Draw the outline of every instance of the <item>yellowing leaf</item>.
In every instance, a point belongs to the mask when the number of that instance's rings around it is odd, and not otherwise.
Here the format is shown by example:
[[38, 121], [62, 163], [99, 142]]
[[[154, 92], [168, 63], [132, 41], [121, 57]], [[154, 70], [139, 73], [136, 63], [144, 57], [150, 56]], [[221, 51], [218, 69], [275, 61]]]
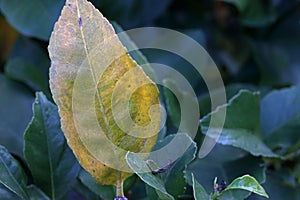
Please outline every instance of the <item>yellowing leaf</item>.
[[62, 124], [62, 128], [69, 144], [80, 163], [95, 179], [98, 183], [119, 185], [132, 173], [125, 160], [126, 151], [145, 153], [150, 152], [156, 140], [159, 129], [161, 112], [158, 97], [158, 90], [156, 86], [130, 56], [119, 40], [111, 25], [93, 5], [86, 0], [67, 0], [66, 4], [50, 38], [49, 51], [51, 60], [50, 79], [50, 85], [54, 100], [58, 106]]

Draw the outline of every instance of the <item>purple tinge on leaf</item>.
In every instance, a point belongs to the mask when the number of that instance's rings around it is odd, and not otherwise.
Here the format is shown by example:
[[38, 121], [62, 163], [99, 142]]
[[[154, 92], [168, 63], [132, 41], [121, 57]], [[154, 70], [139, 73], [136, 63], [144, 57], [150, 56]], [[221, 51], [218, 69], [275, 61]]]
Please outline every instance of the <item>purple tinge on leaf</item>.
[[78, 21], [80, 28], [82, 25], [82, 19], [83, 18], [79, 17]]

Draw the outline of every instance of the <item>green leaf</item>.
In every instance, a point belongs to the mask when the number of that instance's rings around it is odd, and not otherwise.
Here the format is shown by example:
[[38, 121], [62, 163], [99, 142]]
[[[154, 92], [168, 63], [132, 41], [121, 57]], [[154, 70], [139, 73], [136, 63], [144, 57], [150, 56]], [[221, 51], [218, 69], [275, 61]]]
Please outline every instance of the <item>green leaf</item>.
[[29, 196], [26, 189], [27, 179], [27, 178], [22, 168], [18, 162], [11, 156], [7, 150], [7, 149], [0, 145], [0, 183], [1, 183], [7, 188], [16, 194], [23, 199], [28, 200], [29, 200]]
[[2, 184], [0, 182], [0, 194], [1, 200], [21, 200], [23, 199], [16, 194], [7, 188]]
[[230, 183], [220, 194], [219, 196], [230, 190], [234, 190], [238, 189], [245, 190], [252, 192], [265, 197], [268, 198], [270, 198], [269, 197], [262, 186], [259, 184], [255, 178], [249, 175], [244, 175], [244, 176], [237, 178]]
[[193, 191], [193, 193], [195, 200], [208, 200], [212, 199], [210, 197], [205, 190], [195, 179], [193, 173], [192, 175]]
[[48, 40], [51, 32], [53, 28], [54, 23], [57, 19], [64, 2], [63, 0], [51, 1], [29, 0], [24, 0], [20, 1], [16, 0], [0, 0], [0, 9], [2, 13], [6, 18], [9, 23], [16, 29], [23, 34], [27, 36], [31, 36], [36, 37], [43, 40]]
[[121, 0], [115, 0], [113, 5], [110, 0], [100, 0], [102, 1], [97, 1], [99, 9], [103, 12], [105, 16], [118, 22], [127, 29], [130, 28], [134, 28], [143, 25], [144, 23], [148, 23], [152, 21], [161, 15], [167, 8], [170, 4], [172, 0], [166, 0], [162, 1], [158, 0], [145, 0], [141, 1], [129, 0], [125, 1]]
[[[228, 178], [228, 180], [232, 180], [235, 178], [247, 173], [256, 178], [259, 182], [260, 183], [265, 183], [266, 179], [266, 172], [267, 168], [264, 164], [263, 160], [260, 158], [254, 157], [249, 155], [233, 161], [231, 162], [226, 162], [222, 165], [226, 170], [226, 174]], [[238, 164], [241, 163], [243, 164]]]
[[[205, 87], [205, 84], [201, 76], [195, 68], [186, 60], [180, 56], [177, 55], [170, 52], [165, 51], [158, 49], [143, 49], [142, 53], [146, 56], [150, 63], [157, 63], [172, 67], [174, 69], [186, 78], [195, 91], [203, 90], [203, 87]], [[183, 52], [187, 57], [191, 56], [190, 52], [194, 52], [195, 50], [193, 46], [186, 44], [179, 40], [175, 40], [169, 37], [168, 34], [162, 34], [153, 30], [150, 35], [157, 35], [151, 38], [155, 39], [147, 40], [143, 41], [143, 42], [151, 44], [151, 46], [160, 45], [163, 40], [168, 44], [172, 44], [172, 48], [177, 49], [182, 49], [186, 50]], [[182, 31], [183, 34], [185, 34], [204, 46], [203, 42], [205, 35], [203, 31], [199, 29], [193, 29], [186, 31]], [[155, 75], [160, 78], [160, 80], [168, 79], [175, 80], [173, 75], [172, 70], [169, 71], [159, 72]], [[191, 94], [190, 92], [186, 92], [186, 88], [179, 84], [175, 82], [176, 85], [179, 86], [178, 89], [181, 93], [183, 91], [189, 94]], [[136, 45], [139, 46], [139, 44]]]
[[264, 2], [259, 0], [220, 0], [222, 1], [233, 4], [237, 8], [240, 13], [241, 20], [244, 25], [247, 26], [254, 27], [258, 27], [265, 26], [275, 21], [276, 17], [275, 10], [273, 6], [272, 5], [271, 1]]
[[[237, 177], [239, 177], [245, 174], [249, 174], [257, 179], [260, 183], [264, 183], [266, 180], [266, 166], [264, 166], [264, 161], [259, 157], [255, 157], [246, 152], [234, 147], [230, 146], [224, 146], [218, 143], [209, 154], [205, 158], [201, 159], [197, 159], [190, 164], [188, 166], [186, 174], [189, 185], [192, 185], [192, 179], [191, 174], [194, 174], [195, 178], [205, 189], [209, 193], [213, 193], [213, 183], [216, 176], [220, 181], [223, 180], [229, 183]], [[239, 190], [232, 190], [223, 195], [221, 199], [243, 199], [247, 198], [250, 194], [250, 192]]]
[[[163, 92], [165, 100], [165, 105], [167, 109], [168, 113], [167, 119], [170, 119], [172, 125], [176, 127], [176, 129], [180, 129], [179, 132], [189, 133], [193, 133], [198, 131], [194, 129], [195, 125], [198, 121], [199, 116], [198, 103], [196, 98], [194, 98], [193, 93], [194, 91], [189, 88], [186, 88], [176, 82], [170, 78], [164, 78], [163, 81], [164, 89], [163, 87]], [[193, 113], [194, 110], [197, 114]]]
[[[292, 182], [295, 181], [293, 176], [289, 172], [288, 173], [286, 168], [282, 168], [278, 170], [270, 170], [268, 174], [267, 175], [267, 181], [263, 185], [266, 191], [269, 191], [269, 198], [273, 200], [281, 200], [286, 196], [290, 199], [299, 199], [300, 195], [300, 185], [296, 183], [292, 185], [288, 182]], [[251, 200], [265, 200], [265, 198], [257, 195], [253, 197], [255, 198], [251, 198]]]
[[103, 199], [112, 199], [115, 197], [115, 193], [116, 191], [114, 186], [110, 185], [102, 185], [98, 184], [92, 176], [84, 170], [82, 169], [79, 174], [79, 179], [83, 184], [84, 185], [96, 194]]
[[155, 200], [159, 199], [158, 193], [157, 193], [155, 189], [147, 184], [145, 185], [147, 197], [151, 200]]
[[140, 180], [138, 176], [135, 174], [133, 174], [133, 175], [127, 178], [124, 183], [124, 192], [126, 192], [130, 191], [131, 188], [136, 184], [138, 180]]
[[[178, 100], [174, 94], [166, 87], [163, 88], [163, 93], [165, 100], [165, 104], [168, 114], [168, 118], [166, 119], [170, 120], [173, 125], [177, 128], [178, 128], [181, 121], [181, 115], [180, 106]], [[167, 79], [163, 80], [164, 84], [164, 85], [169, 84], [170, 86], [170, 84], [175, 88], [176, 88], [176, 93], [180, 94], [181, 95], [179, 98], [183, 96], [182, 92], [179, 93], [178, 89], [179, 88], [174, 87], [175, 85], [172, 80]], [[174, 90], [173, 92], [175, 92]]]
[[300, 127], [300, 85], [285, 89], [274, 91], [265, 96], [261, 102], [261, 117], [262, 131], [266, 139], [266, 143], [273, 148], [283, 148], [284, 150], [297, 142], [300, 138], [298, 131]]
[[[28, 85], [37, 91], [42, 91], [50, 100], [51, 96], [49, 86], [49, 72], [50, 60], [46, 50], [43, 45], [35, 40], [21, 36], [19, 36], [14, 45], [10, 53], [9, 59], [5, 66], [5, 73], [11, 78], [15, 80], [20, 81]], [[24, 70], [24, 74], [20, 72], [18, 72]], [[36, 76], [32, 77], [32, 75], [33, 74]]]
[[[214, 90], [199, 96], [198, 101], [200, 107], [201, 115], [202, 116], [204, 116], [211, 112], [211, 98], [218, 98], [219, 95], [223, 95], [222, 94], [223, 89], [218, 88]], [[258, 89], [254, 86], [249, 84], [238, 83], [234, 83], [236, 84], [231, 84], [226, 86], [225, 88], [226, 96], [227, 101], [237, 94], [240, 90], [245, 89], [253, 92], [257, 90]]]
[[[164, 182], [165, 182], [165, 186], [167, 190], [170, 194], [176, 198], [181, 195], [184, 194], [187, 182], [186, 183], [185, 174], [186, 168], [189, 163], [193, 161], [196, 157], [197, 147], [195, 142], [186, 134], [180, 134], [181, 139], [178, 140], [182, 141], [182, 146], [184, 146], [183, 143], [187, 143], [191, 145], [187, 148], [187, 149], [182, 156], [180, 156], [177, 160], [172, 162], [171, 168], [167, 170]], [[170, 142], [171, 142], [175, 135], [169, 135], [161, 141], [158, 141], [153, 150], [159, 149], [165, 146]]]
[[[150, 63], [157, 63], [172, 67], [186, 78], [192, 87], [197, 91], [205, 84], [197, 70], [188, 62], [182, 57], [172, 53], [158, 49], [142, 49], [143, 54], [146, 56]], [[154, 40], [143, 40], [141, 44], [140, 45], [150, 43], [148, 44], [152, 46], [161, 45], [161, 41], [164, 41], [164, 45], [168, 46], [169, 45], [175, 48], [186, 50], [183, 53], [189, 56], [190, 52], [194, 51], [193, 47], [189, 45], [185, 44], [178, 40], [171, 40], [167, 34], [162, 34], [156, 30], [152, 30], [148, 37], [155, 38]], [[199, 43], [203, 45], [204, 31], [197, 29], [187, 30], [182, 31], [182, 33], [187, 35]], [[169, 79], [174, 80], [174, 77], [172, 73], [158, 72], [160, 73], [156, 73], [156, 77], [160, 77], [160, 80]], [[179, 85], [180, 92], [184, 91], [186, 88]], [[137, 40], [137, 45], [139, 48], [139, 43], [142, 41]], [[148, 38], [147, 34], [143, 38]], [[133, 40], [136, 38], [132, 38]]]
[[161, 179], [149, 172], [149, 169], [145, 161], [136, 154], [131, 152], [128, 152], [126, 156], [126, 160], [131, 169], [147, 184], [155, 189], [160, 199], [165, 200], [174, 200], [174, 197], [173, 197], [167, 192], [163, 182]]
[[[147, 184], [146, 184], [137, 176], [138, 179], [135, 185], [131, 188], [129, 193], [130, 195], [130, 200], [132, 199], [133, 200], [150, 200], [147, 194], [146, 188]], [[152, 187], [148, 186], [149, 187], [152, 189], [153, 189]], [[156, 200], [160, 198], [156, 197], [158, 198], [154, 200]], [[155, 193], [156, 193], [155, 189], [154, 192]]]
[[186, 189], [186, 184], [187, 184], [185, 176], [186, 170], [187, 165], [195, 159], [197, 150], [196, 146], [197, 145], [193, 142], [189, 148], [182, 157], [181, 157], [175, 162], [171, 168], [167, 173], [165, 181], [165, 185], [167, 190], [168, 190], [171, 195], [177, 198], [181, 195], [183, 195]]
[[[99, 196], [93, 192], [80, 181], [78, 177], [76, 183], [72, 188], [73, 188], [73, 193], [74, 191], [77, 195], [78, 196], [84, 197], [84, 199], [91, 200], [99, 200]], [[69, 199], [68, 196], [71, 193], [67, 193], [63, 198], [64, 199]]]
[[289, 64], [289, 59], [287, 54], [288, 53], [284, 51], [284, 49], [272, 43], [271, 44], [265, 43], [254, 43], [252, 48], [254, 48], [252, 50], [258, 63], [259, 68], [260, 72], [260, 84], [263, 85], [268, 85], [272, 86], [277, 85], [284, 85], [291, 84], [296, 81], [292, 79], [291, 78], [290, 74], [293, 73], [290, 69]]
[[42, 93], [37, 93], [35, 103], [34, 101], [33, 108], [34, 116], [27, 129], [24, 136], [25, 142], [25, 146], [24, 150], [25, 158], [33, 176], [35, 183], [40, 186], [45, 193], [53, 199], [58, 199], [64, 195], [72, 185], [76, 179], [77, 174], [80, 168], [76, 159], [68, 147], [63, 134], [60, 128], [60, 121], [57, 109]]
[[44, 47], [41, 43], [31, 38], [28, 38], [23, 36], [19, 36], [16, 41], [10, 53], [9, 58], [10, 59], [21, 59], [30, 64], [36, 67], [43, 73], [42, 77], [47, 80], [49, 79], [49, 71], [50, 61], [47, 50]]
[[[62, 122], [62, 128], [69, 144], [83, 168], [95, 178], [98, 183], [118, 185], [117, 190], [117, 196], [124, 196], [119, 191], [123, 182], [132, 173], [125, 160], [125, 156], [128, 151], [145, 153], [149, 152], [154, 145], [159, 131], [161, 111], [158, 98], [158, 88], [129, 55], [115, 33], [111, 25], [93, 5], [85, 0], [68, 0], [50, 38], [49, 51], [51, 60], [50, 79], [50, 85], [54, 100], [58, 106]], [[151, 107], [151, 117], [148, 115]], [[116, 99], [118, 103], [113, 103]]]
[[49, 92], [48, 85], [43, 76], [43, 72], [38, 68], [24, 60], [20, 58], [14, 58], [16, 59], [11, 59], [6, 63], [5, 68], [5, 74], [12, 79], [23, 82], [29, 86], [34, 90], [42, 91], [50, 93]]
[[26, 128], [32, 116], [32, 103], [34, 99], [31, 93], [27, 88], [22, 85], [15, 82], [7, 78], [2, 74], [0, 72], [0, 91], [1, 95], [0, 102], [0, 144], [4, 146], [12, 153], [16, 154], [21, 157], [23, 157], [23, 135]]
[[[299, 22], [300, 13], [296, 11], [298, 6], [299, 6], [299, 2], [295, 0], [287, 2], [288, 1], [282, 1], [280, 6], [287, 8], [278, 10], [284, 10], [284, 14], [282, 14], [278, 20], [279, 23], [275, 23], [271, 28], [268, 35], [268, 42], [272, 44], [272, 46], [276, 47], [279, 55], [275, 55], [278, 57], [271, 59], [274, 62], [278, 62], [286, 65], [280, 67], [281, 71], [275, 69], [279, 69], [277, 68], [270, 68], [272, 71], [275, 70], [280, 74], [281, 72], [280, 76], [286, 83], [295, 84], [299, 84], [300, 78], [300, 67], [299, 69], [300, 60], [298, 50], [300, 27], [298, 26], [293, 26]], [[279, 58], [285, 58], [287, 63], [283, 63]], [[286, 30], [289, 30], [289, 37], [286, 37]], [[286, 5], [290, 3], [295, 5]], [[271, 57], [267, 57], [266, 60]]]
[[296, 179], [299, 185], [300, 183], [300, 163], [299, 161], [296, 167], [295, 167], [293, 171], [293, 175]]
[[[213, 139], [217, 139], [217, 143], [224, 145], [229, 145], [240, 148], [250, 153], [255, 156], [274, 157], [278, 157], [278, 155], [272, 152], [269, 147], [265, 145], [261, 138], [260, 123], [259, 119], [260, 115], [260, 97], [258, 93], [254, 93], [244, 90], [242, 90], [230, 100], [229, 103], [223, 106], [219, 107], [214, 111], [208, 115], [201, 119], [201, 124], [202, 132], [206, 134]], [[218, 112], [220, 112], [227, 107], [227, 113], [224, 125], [223, 127], [209, 127], [210, 118], [213, 116], [217, 116]], [[216, 134], [218, 129], [222, 129], [222, 132], [220, 136]]]
[[39, 188], [34, 185], [29, 185], [27, 188], [30, 198], [30, 200], [50, 200], [50, 198], [42, 192]]

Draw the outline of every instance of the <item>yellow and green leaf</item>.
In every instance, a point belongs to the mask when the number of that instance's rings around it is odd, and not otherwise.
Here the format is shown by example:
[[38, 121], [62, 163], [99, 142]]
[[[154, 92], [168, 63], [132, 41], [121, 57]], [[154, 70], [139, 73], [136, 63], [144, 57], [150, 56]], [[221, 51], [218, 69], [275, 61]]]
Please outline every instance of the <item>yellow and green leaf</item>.
[[101, 184], [111, 184], [119, 186], [132, 173], [125, 160], [126, 151], [142, 153], [150, 152], [156, 140], [159, 129], [161, 112], [158, 97], [158, 90], [156, 86], [143, 71], [141, 67], [130, 57], [126, 49], [119, 40], [111, 25], [93, 5], [86, 0], [67, 0], [59, 19], [50, 38], [49, 51], [51, 61], [50, 78], [50, 85], [54, 100], [58, 106], [62, 124], [62, 129], [69, 144], [81, 165]]

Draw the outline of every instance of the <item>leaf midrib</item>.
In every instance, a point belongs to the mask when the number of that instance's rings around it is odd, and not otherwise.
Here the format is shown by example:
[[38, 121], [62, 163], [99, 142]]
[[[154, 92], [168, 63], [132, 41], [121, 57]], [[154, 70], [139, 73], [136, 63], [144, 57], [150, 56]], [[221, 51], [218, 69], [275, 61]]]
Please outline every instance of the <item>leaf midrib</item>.
[[[96, 91], [96, 94], [98, 98], [99, 102], [100, 108], [104, 122], [106, 130], [108, 131], [108, 136], [111, 142], [113, 141], [112, 138], [112, 134], [109, 125], [108, 120], [105, 113], [105, 108], [104, 110], [102, 99], [97, 87], [97, 83], [95, 75], [91, 62], [88, 51], [87, 44], [83, 31], [83, 25], [79, 26], [80, 32], [84, 46], [84, 48], [89, 67], [91, 71], [92, 76]], [[77, 10], [78, 19], [82, 18], [81, 17], [78, 1], [79, 0], [76, 0], [76, 4]], [[116, 159], [116, 163], [118, 163], [118, 158], [116, 150], [112, 145], [112, 149], [114, 153]], [[121, 180], [121, 176], [119, 172], [118, 175], [118, 180]]]
[[[110, 130], [107, 117], [106, 117], [104, 108], [102, 103], [102, 99], [99, 92], [97, 87], [97, 83], [95, 75], [91, 62], [89, 55], [89, 54], [85, 37], [83, 31], [83, 25], [79, 27], [80, 31], [84, 46], [84, 48], [89, 67], [92, 73], [91, 72], [93, 80], [93, 81], [96, 87], [96, 93], [98, 98], [100, 102], [99, 104], [100, 104], [101, 113], [102, 113], [105, 125], [108, 132], [110, 133]], [[79, 8], [78, 1], [76, 0], [76, 5], [77, 9], [78, 19], [82, 17], [81, 16]]]
[[22, 198], [26, 197], [26, 199], [29, 199], [28, 195], [26, 193], [19, 183], [16, 179], [14, 175], [13, 175], [9, 169], [1, 156], [0, 155], [0, 160], [6, 170], [12, 179], [15, 185], [19, 188], [22, 193], [22, 195], [20, 194], [12, 188], [2, 182], [1, 183], [5, 185], [7, 186], [5, 187], [7, 187], [17, 195]]
[[[49, 138], [48, 135], [49, 135], [48, 130], [46, 127], [47, 123], [46, 122], [44, 110], [43, 104], [41, 103], [40, 106], [42, 114], [42, 118], [43, 124], [44, 122], [43, 129], [45, 134], [47, 146], [47, 153], [49, 165], [50, 173], [51, 190], [51, 194], [52, 198], [51, 199], [55, 200], [55, 190], [54, 177], [54, 173], [52, 160], [50, 154]], [[39, 100], [41, 101], [41, 99]]]

